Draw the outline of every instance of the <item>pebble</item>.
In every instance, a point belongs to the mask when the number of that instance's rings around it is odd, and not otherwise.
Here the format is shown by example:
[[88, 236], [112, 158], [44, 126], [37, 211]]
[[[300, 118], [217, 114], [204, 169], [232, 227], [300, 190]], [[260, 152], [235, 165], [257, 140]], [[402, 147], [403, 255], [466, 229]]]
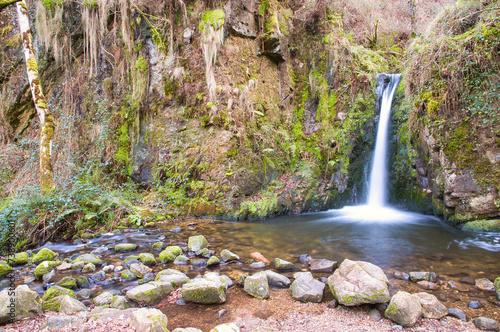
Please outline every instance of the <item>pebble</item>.
[[481, 302], [477, 301], [470, 301], [468, 305], [469, 308], [476, 309], [484, 308], [484, 306]]
[[254, 262], [249, 265], [250, 267], [256, 269], [265, 268], [265, 266], [266, 266], [264, 262]]
[[222, 309], [218, 311], [218, 318], [220, 319], [226, 316], [227, 312], [227, 310], [226, 309]]
[[393, 325], [392, 328], [392, 330], [403, 330], [403, 326], [399, 325]]
[[451, 289], [460, 291], [461, 292], [468, 292], [469, 290], [469, 288], [459, 282], [451, 280], [447, 282], [450, 285]]
[[307, 254], [304, 254], [299, 256], [299, 262], [304, 264], [308, 264], [310, 262], [311, 258], [311, 256]]

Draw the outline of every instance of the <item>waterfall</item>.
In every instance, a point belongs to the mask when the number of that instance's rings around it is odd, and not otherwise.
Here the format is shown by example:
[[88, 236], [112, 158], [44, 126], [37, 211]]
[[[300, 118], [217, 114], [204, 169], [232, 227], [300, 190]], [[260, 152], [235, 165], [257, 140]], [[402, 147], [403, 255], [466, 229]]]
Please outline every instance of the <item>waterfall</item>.
[[389, 121], [392, 105], [393, 97], [400, 81], [400, 74], [394, 74], [390, 75], [386, 74], [379, 74], [385, 77], [381, 104], [380, 107], [380, 113], [373, 161], [370, 176], [368, 200], [368, 206], [375, 207], [383, 207], [386, 202], [387, 174], [387, 153]]

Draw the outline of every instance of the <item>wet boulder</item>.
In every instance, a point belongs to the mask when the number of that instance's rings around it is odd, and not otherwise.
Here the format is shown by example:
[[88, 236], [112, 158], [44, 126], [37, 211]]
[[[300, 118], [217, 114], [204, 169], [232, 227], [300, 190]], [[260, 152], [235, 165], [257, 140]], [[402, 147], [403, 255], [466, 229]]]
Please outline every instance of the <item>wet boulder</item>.
[[66, 295], [61, 298], [59, 306], [60, 306], [59, 311], [60, 313], [67, 314], [73, 314], [79, 312], [85, 312], [87, 311], [87, 307], [81, 302], [76, 299], [71, 297], [71, 296]]
[[193, 279], [187, 283], [183, 285], [181, 293], [183, 298], [186, 302], [191, 302], [205, 304], [224, 303], [226, 300], [226, 290], [223, 284], [219, 282], [209, 280], [202, 278], [197, 279]]
[[263, 272], [259, 272], [251, 276], [247, 277], [244, 282], [244, 290], [249, 294], [258, 299], [267, 299], [270, 297], [269, 292], [269, 287], [267, 275]]
[[15, 302], [12, 302], [13, 296], [9, 295], [10, 290], [6, 289], [0, 292], [0, 314], [0, 325], [8, 323], [11, 319], [16, 321], [36, 316], [42, 314], [42, 300], [37, 292], [33, 291], [26, 285], [21, 285], [15, 288]]
[[291, 283], [290, 279], [285, 276], [270, 270], [265, 270], [264, 272], [268, 278], [268, 282], [270, 286], [284, 288], [288, 287], [292, 284]]
[[303, 302], [314, 302], [318, 303], [322, 301], [324, 292], [325, 284], [313, 278], [312, 272], [302, 272], [296, 274], [296, 278], [290, 287], [290, 291], [292, 298], [298, 301]]
[[189, 258], [187, 256], [183, 255], [180, 255], [176, 257], [174, 261], [174, 265], [187, 265], [189, 262]]
[[58, 254], [47, 248], [42, 248], [39, 252], [32, 257], [31, 262], [35, 264], [42, 263], [40, 262], [47, 261], [51, 261], [58, 256]]
[[390, 300], [389, 287], [389, 283], [386, 275], [380, 268], [370, 263], [361, 261], [353, 261], [345, 259], [333, 275], [328, 278], [328, 284], [333, 295], [342, 304], [348, 306], [353, 306], [368, 303], [374, 304], [379, 303], [385, 303]]
[[160, 253], [159, 258], [161, 262], [166, 262], [164, 263], [172, 262], [176, 259], [175, 258], [183, 253], [182, 249], [178, 246], [168, 246]]
[[422, 314], [424, 318], [436, 319], [440, 319], [448, 314], [448, 310], [434, 295], [423, 292], [418, 293], [412, 295], [418, 299], [422, 308]]
[[239, 261], [240, 259], [241, 258], [237, 255], [226, 249], [225, 249], [220, 252], [221, 259], [225, 262], [227, 262], [237, 260]]
[[29, 260], [29, 254], [26, 252], [20, 252], [22, 253], [17, 253], [14, 255], [9, 257], [8, 261], [10, 265], [14, 266], [18, 266], [27, 264]]
[[154, 282], [150, 282], [133, 288], [126, 293], [127, 299], [133, 300], [141, 304], [152, 305], [156, 304], [171, 293], [175, 289], [170, 282], [164, 282], [156, 281]]
[[410, 327], [415, 324], [422, 314], [422, 307], [419, 300], [414, 296], [406, 292], [402, 291], [398, 291], [391, 299], [389, 305], [385, 311], [385, 316], [396, 323], [405, 327]]
[[84, 264], [93, 263], [91, 264], [97, 265], [101, 265], [104, 263], [103, 262], [99, 257], [94, 254], [84, 254], [79, 256], [74, 260], [71, 262], [74, 264], [80, 262], [84, 262]]
[[139, 256], [139, 260], [144, 264], [149, 266], [156, 265], [156, 260], [153, 254], [149, 253], [141, 253]]
[[157, 309], [151, 308], [143, 308], [136, 310], [132, 311], [130, 315], [130, 322], [129, 326], [133, 328], [137, 331], [142, 331], [161, 332], [165, 331], [168, 332], [167, 326], [168, 322], [167, 316]]
[[200, 251], [208, 246], [208, 242], [204, 236], [203, 235], [199, 235], [197, 236], [193, 236], [189, 237], [188, 242], [188, 249], [189, 251], [193, 251], [198, 254]]
[[167, 269], [159, 272], [156, 276], [155, 281], [168, 282], [170, 282], [174, 288], [178, 288], [190, 280], [190, 278], [188, 277], [183, 273], [174, 269]]
[[272, 263], [273, 263], [274, 267], [279, 271], [286, 271], [293, 270], [297, 269], [295, 265], [293, 263], [283, 260], [279, 258], [275, 258]]
[[132, 251], [136, 249], [138, 247], [137, 244], [131, 243], [123, 243], [115, 245], [114, 250], [117, 252], [123, 252]]

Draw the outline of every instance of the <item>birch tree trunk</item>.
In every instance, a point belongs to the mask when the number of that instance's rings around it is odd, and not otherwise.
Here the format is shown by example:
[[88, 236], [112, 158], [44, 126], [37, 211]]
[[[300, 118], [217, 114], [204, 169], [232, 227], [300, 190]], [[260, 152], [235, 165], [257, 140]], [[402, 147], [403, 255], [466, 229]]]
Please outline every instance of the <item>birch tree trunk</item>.
[[31, 32], [29, 22], [28, 12], [25, 0], [22, 0], [16, 3], [20, 29], [23, 45], [23, 50], [26, 62], [27, 74], [33, 99], [38, 117], [40, 118], [41, 130], [39, 159], [40, 169], [40, 184], [42, 192], [51, 191], [54, 187], [53, 172], [51, 162], [51, 150], [52, 140], [54, 136], [55, 124], [54, 119], [48, 108], [46, 99], [43, 93], [39, 77], [38, 69], [33, 46], [31, 36]]

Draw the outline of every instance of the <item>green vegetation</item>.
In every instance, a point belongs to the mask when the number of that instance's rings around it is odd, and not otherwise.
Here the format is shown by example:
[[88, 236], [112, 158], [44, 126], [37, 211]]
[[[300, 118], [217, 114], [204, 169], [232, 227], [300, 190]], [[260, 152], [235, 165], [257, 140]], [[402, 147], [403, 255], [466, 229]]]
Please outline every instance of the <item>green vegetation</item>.
[[199, 31], [203, 32], [205, 28], [205, 26], [211, 26], [215, 29], [213, 30], [217, 30], [220, 28], [224, 25], [224, 21], [225, 15], [223, 10], [219, 9], [214, 9], [216, 10], [207, 11], [203, 13], [201, 19], [199, 23]]

